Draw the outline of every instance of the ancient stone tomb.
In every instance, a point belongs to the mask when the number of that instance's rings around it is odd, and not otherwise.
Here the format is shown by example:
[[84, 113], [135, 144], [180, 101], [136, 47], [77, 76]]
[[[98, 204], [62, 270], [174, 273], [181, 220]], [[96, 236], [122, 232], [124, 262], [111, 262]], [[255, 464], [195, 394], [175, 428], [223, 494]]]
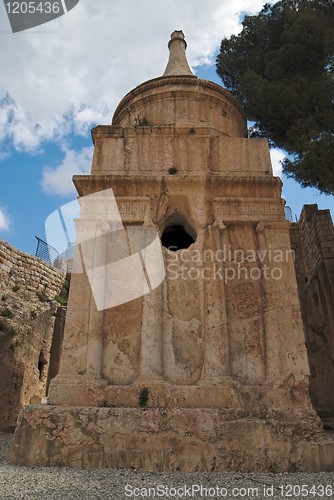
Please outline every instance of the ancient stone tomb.
[[327, 440], [309, 399], [308, 367], [289, 234], [289, 222], [285, 221], [280, 179], [273, 177], [267, 141], [247, 138], [245, 117], [239, 103], [220, 86], [193, 76], [185, 57], [186, 44], [182, 32], [175, 31], [169, 44], [170, 56], [164, 76], [141, 84], [123, 98], [115, 112], [111, 126], [97, 126], [92, 132], [95, 147], [91, 175], [73, 177], [83, 208], [77, 224], [77, 244], [60, 373], [51, 383], [47, 406], [26, 406], [21, 413], [12, 451], [12, 461], [19, 464], [94, 467], [140, 467], [152, 470], [232, 470], [245, 471], [324, 470], [334, 468], [333, 442]]

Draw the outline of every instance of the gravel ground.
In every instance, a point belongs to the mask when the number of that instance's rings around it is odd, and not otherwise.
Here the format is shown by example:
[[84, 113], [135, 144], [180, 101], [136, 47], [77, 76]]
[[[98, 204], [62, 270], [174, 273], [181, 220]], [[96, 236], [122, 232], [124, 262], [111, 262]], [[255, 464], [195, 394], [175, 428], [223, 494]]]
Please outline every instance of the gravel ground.
[[124, 500], [128, 498], [185, 498], [200, 499], [204, 498], [217, 499], [255, 499], [334, 499], [334, 473], [326, 473], [308, 474], [304, 473], [288, 474], [269, 474], [203, 473], [154, 473], [122, 469], [105, 469], [91, 470], [60, 468], [32, 468], [12, 466], [7, 461], [13, 435], [5, 434], [0, 434], [0, 499], [38, 499], [48, 500], [101, 499]]

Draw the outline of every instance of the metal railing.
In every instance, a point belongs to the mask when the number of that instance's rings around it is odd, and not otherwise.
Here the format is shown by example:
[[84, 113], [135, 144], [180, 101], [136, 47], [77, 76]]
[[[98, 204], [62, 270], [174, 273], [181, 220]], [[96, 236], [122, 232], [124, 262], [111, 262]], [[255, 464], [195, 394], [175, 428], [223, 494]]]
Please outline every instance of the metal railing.
[[35, 254], [37, 257], [43, 260], [51, 265], [54, 265], [54, 262], [59, 258], [59, 254], [57, 250], [53, 247], [40, 238], [36, 236], [35, 237], [37, 240], [37, 246]]
[[285, 219], [291, 222], [293, 222], [292, 210], [291, 209], [289, 206], [285, 206], [284, 209], [285, 215]]

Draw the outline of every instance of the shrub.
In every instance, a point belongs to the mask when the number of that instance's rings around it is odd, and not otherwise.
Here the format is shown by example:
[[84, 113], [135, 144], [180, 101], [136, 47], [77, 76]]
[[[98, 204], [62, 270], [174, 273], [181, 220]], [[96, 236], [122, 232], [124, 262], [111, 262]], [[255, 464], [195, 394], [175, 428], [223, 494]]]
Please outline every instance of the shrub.
[[170, 167], [168, 171], [170, 175], [175, 175], [178, 171], [178, 169], [174, 167]]
[[12, 319], [14, 316], [13, 312], [8, 308], [5, 308], [0, 311], [0, 316], [7, 318]]
[[61, 306], [66, 306], [67, 304], [67, 299], [61, 295], [58, 295], [54, 297], [54, 300], [58, 302]]
[[39, 291], [36, 294], [40, 301], [43, 303], [47, 302], [49, 300], [47, 296], [43, 292]]
[[12, 291], [15, 293], [20, 290], [20, 286], [16, 284], [16, 286], [15, 284], [12, 288]]
[[14, 351], [16, 348], [21, 346], [21, 344], [18, 340], [14, 342], [15, 343], [10, 344], [9, 349], [12, 351]]
[[10, 326], [4, 319], [3, 321], [0, 317], [0, 332], [2, 332], [11, 337], [13, 337], [17, 334], [16, 333], [15, 329]]
[[146, 387], [145, 387], [140, 391], [138, 400], [139, 406], [144, 407], [146, 407], [149, 399], [149, 389]]
[[140, 118], [139, 117], [135, 119], [135, 127], [148, 126], [152, 126], [152, 124], [148, 121], [146, 117]]

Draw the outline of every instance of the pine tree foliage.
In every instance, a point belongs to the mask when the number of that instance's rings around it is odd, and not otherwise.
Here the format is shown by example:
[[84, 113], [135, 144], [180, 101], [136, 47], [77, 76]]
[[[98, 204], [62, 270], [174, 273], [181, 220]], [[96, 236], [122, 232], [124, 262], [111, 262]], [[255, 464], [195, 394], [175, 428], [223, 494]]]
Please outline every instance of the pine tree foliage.
[[217, 72], [226, 87], [243, 105], [249, 119], [255, 122], [249, 134], [269, 138], [272, 145], [285, 149], [291, 158], [284, 161], [284, 171], [303, 185], [316, 187], [323, 193], [334, 194], [334, 0], [283, 0], [273, 5], [266, 4], [258, 15], [244, 17], [241, 34], [222, 41], [220, 53], [217, 58]]

